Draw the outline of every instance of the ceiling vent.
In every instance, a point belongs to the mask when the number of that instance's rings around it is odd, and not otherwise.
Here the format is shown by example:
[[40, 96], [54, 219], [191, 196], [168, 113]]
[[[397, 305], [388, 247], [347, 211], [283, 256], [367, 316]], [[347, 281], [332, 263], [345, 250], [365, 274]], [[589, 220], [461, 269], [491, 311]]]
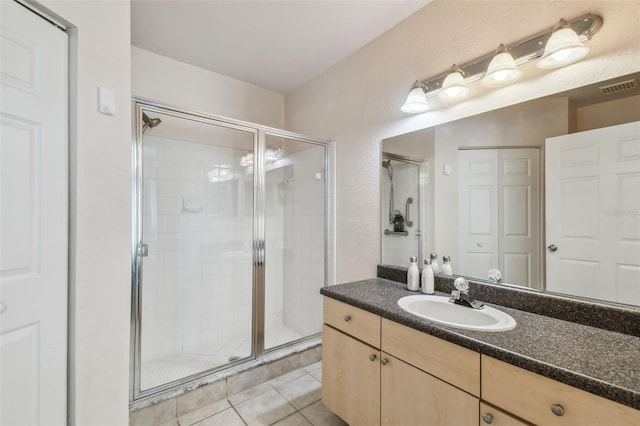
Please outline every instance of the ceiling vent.
[[598, 87], [604, 95], [608, 95], [615, 94], [620, 92], [637, 88], [638, 84], [636, 79], [632, 79], [630, 80], [624, 81], [605, 86]]

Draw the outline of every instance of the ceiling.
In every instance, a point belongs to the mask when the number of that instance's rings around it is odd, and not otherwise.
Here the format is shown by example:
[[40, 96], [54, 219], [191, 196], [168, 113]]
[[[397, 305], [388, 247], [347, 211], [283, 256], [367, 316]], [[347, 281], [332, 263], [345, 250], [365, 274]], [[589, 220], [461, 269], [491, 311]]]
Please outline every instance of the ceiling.
[[255, 1], [185, 0], [132, 0], [132, 44], [140, 48], [277, 92], [285, 94], [304, 84], [371, 41], [429, 2], [431, 0], [354, 0], [346, 1], [324, 0]]

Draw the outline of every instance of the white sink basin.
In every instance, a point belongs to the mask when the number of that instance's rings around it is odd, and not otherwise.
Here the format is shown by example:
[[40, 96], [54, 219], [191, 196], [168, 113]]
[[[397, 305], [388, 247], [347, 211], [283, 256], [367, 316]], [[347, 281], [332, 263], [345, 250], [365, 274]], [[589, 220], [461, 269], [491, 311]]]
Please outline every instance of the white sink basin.
[[492, 331], [504, 331], [512, 329], [516, 326], [516, 321], [509, 315], [501, 311], [485, 305], [482, 309], [475, 309], [454, 304], [448, 301], [449, 297], [432, 295], [413, 295], [404, 297], [398, 300], [398, 304], [404, 311], [422, 318], [450, 326], [469, 330]]

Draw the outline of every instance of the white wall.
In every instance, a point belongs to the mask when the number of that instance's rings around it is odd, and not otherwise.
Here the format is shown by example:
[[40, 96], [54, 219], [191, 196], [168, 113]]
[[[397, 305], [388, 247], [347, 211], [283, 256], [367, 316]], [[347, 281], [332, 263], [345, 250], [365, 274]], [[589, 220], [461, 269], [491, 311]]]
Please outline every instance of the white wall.
[[[80, 425], [126, 425], [128, 420], [129, 351], [131, 204], [130, 40], [130, 6], [128, 1], [64, 1], [42, 0], [42, 5], [72, 25], [70, 32], [70, 233], [69, 336], [69, 423]], [[117, 112], [113, 117], [97, 113], [97, 86], [105, 86], [114, 90]]]
[[283, 128], [284, 96], [262, 88], [184, 63], [132, 46], [131, 51], [131, 71], [133, 96], [184, 109], [212, 114], [278, 128]]
[[[640, 12], [640, 3], [609, 1], [594, 2], [486, 1], [434, 1], [372, 42], [305, 85], [285, 97], [285, 123], [289, 130], [335, 139], [337, 147], [337, 283], [374, 276], [379, 257], [380, 201], [380, 141], [385, 138], [607, 79], [640, 70], [640, 28], [637, 23]], [[400, 108], [413, 82], [441, 73], [457, 62], [465, 62], [495, 49], [499, 43], [510, 43], [553, 26], [561, 16], [570, 19], [587, 12], [603, 15], [604, 27], [588, 44], [591, 50], [589, 56], [581, 62], [552, 72], [540, 73], [527, 80], [536, 67], [532, 64], [524, 68], [524, 81], [444, 109], [413, 116], [402, 113]]]

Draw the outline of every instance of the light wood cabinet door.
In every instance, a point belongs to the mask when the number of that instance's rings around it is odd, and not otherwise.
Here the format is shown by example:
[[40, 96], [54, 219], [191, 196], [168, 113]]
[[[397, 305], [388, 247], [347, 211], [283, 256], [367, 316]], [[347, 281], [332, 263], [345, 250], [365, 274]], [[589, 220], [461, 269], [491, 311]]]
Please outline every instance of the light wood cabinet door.
[[479, 413], [479, 399], [420, 370], [390, 355], [383, 352], [381, 358], [381, 424], [385, 426], [391, 425], [404, 426], [417, 426], [421, 425], [436, 426], [440, 425], [447, 426], [477, 426]]
[[482, 355], [482, 399], [487, 401], [533, 423], [543, 425], [614, 425], [618, 426], [629, 425], [640, 425], [640, 411], [531, 372], [487, 356]]
[[480, 402], [480, 426], [485, 426], [490, 424], [492, 426], [529, 426], [530, 424], [522, 421], [502, 411], [483, 402]]
[[369, 346], [325, 324], [323, 330], [322, 360], [323, 364], [322, 375], [322, 401], [324, 405], [340, 417], [351, 426], [373, 426], [380, 425], [380, 352], [376, 349]]

